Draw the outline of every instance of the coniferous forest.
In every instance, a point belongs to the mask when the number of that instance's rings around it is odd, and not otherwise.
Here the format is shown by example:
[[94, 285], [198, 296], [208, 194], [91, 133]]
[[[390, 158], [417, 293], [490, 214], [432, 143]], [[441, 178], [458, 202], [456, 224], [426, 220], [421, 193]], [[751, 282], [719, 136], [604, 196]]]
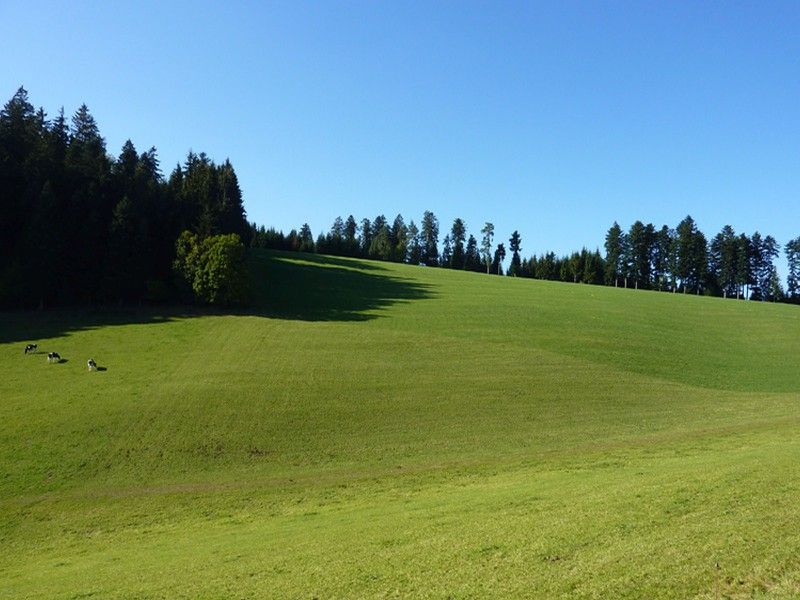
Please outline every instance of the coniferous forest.
[[[195, 248], [184, 248], [184, 263], [176, 266], [176, 243], [182, 231], [191, 232], [203, 240], [228, 233], [238, 237], [224, 239], [235, 246], [249, 232], [235, 170], [229, 160], [218, 166], [205, 155], [190, 152], [184, 164], [176, 166], [167, 179], [163, 176], [155, 147], [140, 153], [129, 140], [116, 157], [111, 156], [88, 108], [83, 104], [69, 120], [62, 111], [50, 120], [42, 108], [36, 111], [21, 87], [0, 113], [0, 202], [4, 235], [0, 239], [0, 304], [7, 307], [28, 307], [125, 302], [181, 300], [192, 295], [190, 289], [196, 287], [192, 277], [206, 267], [211, 253], [202, 254], [195, 238], [183, 238], [187, 245], [194, 241]], [[207, 299], [195, 289], [198, 298]]]
[[426, 210], [418, 225], [398, 215], [390, 222], [383, 214], [372, 219], [337, 218], [329, 231], [314, 237], [308, 223], [288, 234], [247, 221], [235, 170], [229, 160], [218, 166], [204, 154], [192, 153], [165, 178], [154, 147], [140, 153], [129, 140], [116, 157], [110, 154], [89, 109], [83, 104], [68, 121], [62, 110], [53, 118], [31, 104], [22, 87], [0, 111], [0, 203], [3, 227], [0, 249], [0, 306], [15, 307], [198, 300], [218, 304], [246, 303], [245, 253], [247, 247], [318, 253], [549, 280], [775, 301], [800, 301], [800, 236], [784, 245], [789, 270], [785, 290], [774, 263], [782, 248], [771, 235], [736, 233], [729, 225], [709, 240], [689, 215], [673, 228], [635, 221], [626, 232], [615, 221], [605, 236], [604, 253], [585, 248], [561, 257], [552, 252], [523, 258], [521, 233], [513, 231], [508, 240], [495, 238], [494, 225], [487, 221], [477, 234], [468, 234], [466, 222], [457, 217], [441, 242], [438, 217]]

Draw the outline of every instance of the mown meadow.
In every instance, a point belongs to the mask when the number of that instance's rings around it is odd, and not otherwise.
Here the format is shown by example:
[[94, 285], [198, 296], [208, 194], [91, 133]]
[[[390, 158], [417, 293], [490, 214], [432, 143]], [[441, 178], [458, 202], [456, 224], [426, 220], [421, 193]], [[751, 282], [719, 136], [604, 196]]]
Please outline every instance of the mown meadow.
[[[252, 258], [254, 306], [227, 312], [167, 308], [1, 313], [0, 330], [0, 596], [12, 598], [740, 598], [795, 598], [800, 594], [800, 311], [796, 306], [539, 281], [339, 258], [261, 251]], [[48, 350], [57, 350], [67, 362], [47, 364]], [[27, 342], [39, 342], [39, 354], [23, 355]], [[104, 370], [88, 373], [87, 358], [93, 357]]]

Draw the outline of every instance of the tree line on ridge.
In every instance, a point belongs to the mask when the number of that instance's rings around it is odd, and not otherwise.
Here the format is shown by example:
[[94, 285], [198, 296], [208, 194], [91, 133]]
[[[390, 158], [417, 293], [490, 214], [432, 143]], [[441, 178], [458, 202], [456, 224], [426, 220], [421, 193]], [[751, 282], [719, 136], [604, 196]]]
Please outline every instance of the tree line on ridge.
[[425, 211], [418, 225], [398, 215], [391, 223], [383, 214], [372, 219], [336, 218], [329, 231], [314, 237], [308, 224], [287, 233], [248, 222], [236, 173], [229, 159], [218, 165], [203, 153], [190, 152], [165, 178], [154, 147], [141, 153], [127, 140], [117, 157], [110, 155], [89, 108], [83, 104], [68, 121], [62, 110], [52, 119], [29, 102], [27, 92], [21, 87], [0, 111], [0, 207], [4, 232], [0, 239], [0, 306], [8, 308], [122, 302], [198, 301], [220, 304], [245, 304], [247, 296], [246, 248], [266, 248], [354, 257], [529, 278], [752, 299], [800, 302], [800, 236], [783, 245], [789, 268], [785, 290], [774, 263], [781, 249], [772, 235], [737, 233], [728, 225], [709, 241], [689, 215], [674, 228], [636, 221], [626, 232], [615, 222], [606, 234], [604, 252], [585, 248], [560, 257], [552, 252], [523, 258], [521, 233], [514, 231], [507, 240], [495, 242], [495, 227], [487, 221], [477, 234], [468, 233], [464, 219], [456, 218], [440, 243], [440, 223], [432, 211]]
[[[605, 235], [604, 254], [584, 248], [561, 257], [552, 252], [522, 258], [520, 233], [515, 230], [508, 240], [508, 251], [504, 242], [494, 245], [494, 225], [487, 221], [480, 231], [480, 239], [468, 234], [464, 219], [456, 218], [439, 248], [440, 225], [432, 211], [425, 211], [418, 227], [413, 220], [407, 224], [400, 214], [390, 223], [383, 214], [373, 220], [337, 217], [329, 231], [314, 237], [308, 224], [287, 233], [251, 223], [250, 244], [255, 247], [344, 256], [548, 280], [773, 301], [800, 301], [800, 236], [784, 245], [789, 270], [785, 290], [774, 263], [781, 249], [774, 237], [756, 232], [751, 235], [738, 234], [727, 224], [710, 242], [689, 215], [674, 228], [635, 221], [626, 232], [615, 221]], [[505, 274], [502, 264], [510, 251], [511, 261]]]

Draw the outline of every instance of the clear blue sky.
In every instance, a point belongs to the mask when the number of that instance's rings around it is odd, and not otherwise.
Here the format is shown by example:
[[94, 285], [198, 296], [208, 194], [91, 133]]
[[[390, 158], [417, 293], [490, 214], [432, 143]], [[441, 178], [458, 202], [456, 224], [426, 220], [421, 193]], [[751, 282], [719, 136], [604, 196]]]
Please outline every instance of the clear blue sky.
[[140, 151], [156, 145], [166, 174], [192, 148], [220, 161], [230, 157], [238, 173], [250, 219], [287, 230], [308, 221], [316, 235], [339, 215], [404, 217], [418, 222], [424, 209], [434, 210], [444, 231], [460, 215], [477, 238], [484, 221], [492, 220], [501, 239], [520, 229], [524, 254], [602, 246], [605, 231], [614, 219], [626, 227], [635, 219], [673, 225], [690, 212], [710, 238], [727, 222], [738, 231], [770, 233], [782, 244], [800, 233], [800, 2], [438, 2], [219, 2], [51, 3], [5, 0], [0, 5], [0, 92], [5, 102], [21, 84], [52, 116], [62, 104], [69, 114], [86, 101], [98, 121], [112, 154], [130, 137]]

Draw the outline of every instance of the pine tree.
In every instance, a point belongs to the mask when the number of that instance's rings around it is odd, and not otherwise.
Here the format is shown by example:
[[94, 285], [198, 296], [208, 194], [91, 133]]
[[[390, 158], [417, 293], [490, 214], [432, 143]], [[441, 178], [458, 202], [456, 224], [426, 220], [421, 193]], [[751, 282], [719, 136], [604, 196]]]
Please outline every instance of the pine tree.
[[481, 246], [481, 256], [485, 265], [487, 274], [489, 274], [492, 266], [492, 254], [491, 252], [494, 233], [494, 226], [491, 222], [486, 222], [484, 227], [480, 230], [483, 236]]

